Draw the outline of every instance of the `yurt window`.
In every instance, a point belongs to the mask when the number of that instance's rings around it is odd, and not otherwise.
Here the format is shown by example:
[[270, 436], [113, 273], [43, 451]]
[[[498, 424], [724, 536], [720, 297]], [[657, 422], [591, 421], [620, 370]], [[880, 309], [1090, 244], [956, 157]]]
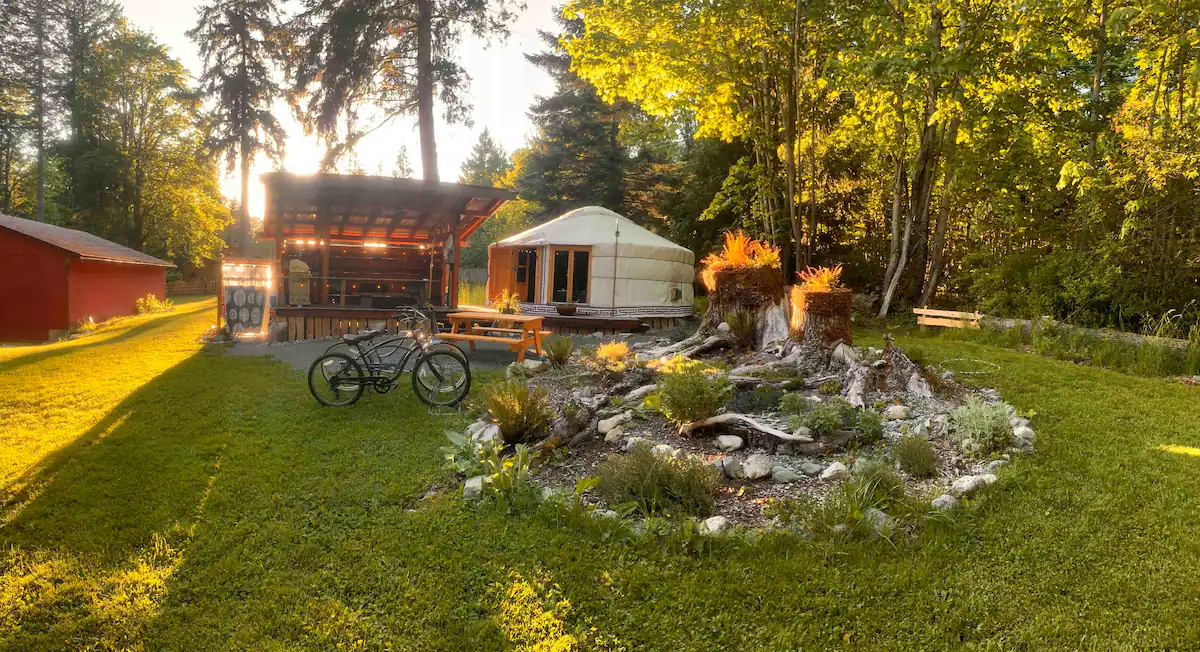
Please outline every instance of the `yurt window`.
[[590, 250], [577, 248], [555, 248], [553, 252], [552, 277], [552, 292], [551, 301], [558, 303], [587, 303], [588, 297]]

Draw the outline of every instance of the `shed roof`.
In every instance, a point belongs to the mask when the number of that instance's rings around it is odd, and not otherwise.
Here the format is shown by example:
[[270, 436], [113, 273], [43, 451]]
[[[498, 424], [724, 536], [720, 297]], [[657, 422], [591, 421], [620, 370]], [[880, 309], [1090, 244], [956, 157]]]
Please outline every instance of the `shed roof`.
[[285, 172], [271, 172], [261, 176], [267, 191], [263, 229], [265, 237], [312, 236], [322, 233], [328, 227], [330, 239], [375, 240], [403, 244], [424, 244], [442, 240], [448, 234], [455, 219], [461, 218], [459, 229], [460, 240], [465, 241], [477, 227], [508, 201], [516, 198], [516, 194], [505, 189], [378, 176], [326, 174], [303, 175]]
[[175, 267], [172, 263], [165, 261], [86, 232], [7, 215], [0, 214], [0, 227], [38, 240], [78, 256], [80, 259], [165, 267]]

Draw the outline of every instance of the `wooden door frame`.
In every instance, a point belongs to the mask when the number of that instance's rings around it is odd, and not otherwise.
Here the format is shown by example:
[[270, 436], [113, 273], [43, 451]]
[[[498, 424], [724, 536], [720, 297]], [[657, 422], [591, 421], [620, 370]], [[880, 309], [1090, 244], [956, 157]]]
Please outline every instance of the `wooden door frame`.
[[[554, 284], [555, 278], [554, 259], [558, 251], [576, 252], [581, 251], [588, 253], [588, 270], [585, 288], [584, 301], [569, 301], [565, 302], [590, 305], [590, 284], [593, 263], [592, 246], [581, 246], [577, 245], [565, 246], [550, 245], [548, 258], [550, 282], [548, 286], [548, 303], [564, 303], [554, 301]], [[570, 255], [568, 259], [567, 282], [566, 286], [568, 298], [571, 298], [574, 278], [574, 256]]]

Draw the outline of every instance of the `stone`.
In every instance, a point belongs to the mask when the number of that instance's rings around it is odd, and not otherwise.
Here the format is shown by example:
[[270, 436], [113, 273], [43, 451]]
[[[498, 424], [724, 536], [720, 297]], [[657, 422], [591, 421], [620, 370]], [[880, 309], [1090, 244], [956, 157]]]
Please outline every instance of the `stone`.
[[639, 404], [644, 398], [655, 391], [658, 386], [654, 384], [649, 384], [634, 389], [624, 396], [624, 402], [634, 405]]
[[960, 445], [963, 452], [969, 454], [975, 454], [981, 451], [982, 447], [975, 439], [968, 438], [961, 441]]
[[727, 333], [731, 331], [731, 326], [727, 322], [723, 321], [717, 326], [717, 330], [721, 332]]
[[489, 422], [485, 420], [479, 420], [469, 425], [465, 430], [463, 434], [467, 439], [474, 439], [475, 435], [489, 425]]
[[500, 427], [496, 424], [488, 424], [487, 426], [473, 435], [472, 440], [479, 443], [488, 443], [499, 442], [501, 438], [501, 434]]
[[464, 501], [477, 501], [481, 499], [484, 479], [484, 476], [480, 475], [469, 478], [465, 481], [463, 487], [462, 494]]
[[748, 457], [743, 464], [743, 474], [746, 479], [753, 480], [757, 480], [765, 477], [771, 475], [774, 464], [771, 457], [763, 454], [755, 454]]
[[609, 509], [596, 509], [589, 513], [593, 519], [604, 520], [619, 519], [619, 515], [616, 511]]
[[721, 466], [721, 470], [727, 478], [734, 479], [744, 479], [743, 467], [742, 463], [735, 458], [729, 457], [724, 458]]
[[659, 456], [669, 458], [676, 458], [681, 455], [681, 451], [679, 449], [667, 444], [657, 444], [652, 449], [653, 453]]
[[959, 502], [957, 498], [950, 494], [944, 494], [934, 499], [931, 503], [932, 508], [938, 511], [947, 511], [952, 510], [958, 506]]
[[525, 359], [521, 364], [525, 367], [536, 373], [542, 371], [547, 365], [546, 361], [535, 359]]
[[700, 534], [708, 536], [724, 533], [730, 527], [730, 523], [726, 517], [718, 515], [708, 518], [701, 523], [699, 530]]
[[615, 443], [620, 441], [624, 436], [624, 431], [621, 426], [617, 426], [608, 432], [604, 437], [604, 441], [607, 443]]
[[627, 439], [623, 448], [623, 452], [630, 452], [639, 445], [644, 443], [648, 443], [647, 440], [641, 437], [635, 437], [637, 436]]
[[1013, 438], [1016, 440], [1025, 440], [1031, 443], [1036, 441], [1036, 433], [1032, 428], [1027, 425], [1022, 425], [1013, 429]]
[[717, 445], [718, 449], [724, 452], [731, 452], [741, 449], [744, 445], [744, 440], [740, 437], [733, 435], [722, 435], [717, 437]]
[[1014, 416], [1009, 419], [1009, 423], [1010, 427], [1014, 429], [1019, 428], [1025, 426], [1030, 426], [1031, 422], [1027, 419], [1022, 417]]
[[900, 420], [909, 419], [910, 411], [908, 407], [903, 405], [891, 405], [886, 408], [883, 413], [884, 418], [888, 420]]
[[813, 462], [804, 462], [801, 466], [801, 471], [806, 475], [812, 477], [818, 476], [822, 473], [823, 467], [820, 465]]
[[842, 462], [834, 462], [825, 468], [820, 477], [824, 481], [839, 481], [848, 479], [851, 476], [850, 471]]
[[772, 480], [779, 483], [791, 483], [800, 480], [803, 476], [792, 469], [782, 466], [775, 466], [772, 470]]
[[932, 435], [933, 423], [931, 419], [925, 419], [919, 422], [914, 433], [925, 438], [929, 438]]
[[995, 475], [990, 473], [983, 474], [963, 476], [955, 480], [951, 486], [951, 493], [956, 496], [967, 496], [973, 493], [980, 488], [993, 484], [997, 479]]
[[872, 507], [863, 510], [863, 518], [870, 528], [873, 534], [877, 536], [882, 536], [887, 534], [894, 528], [895, 522], [891, 517], [881, 510]]
[[994, 474], [1001, 468], [1009, 464], [1008, 460], [1001, 459], [997, 459], [992, 461], [987, 464], [986, 469], [988, 473]]
[[521, 364], [515, 362], [508, 365], [505, 369], [506, 380], [527, 380], [532, 373], [532, 370]]
[[592, 337], [597, 338], [602, 338], [604, 337], [604, 333], [600, 331], [596, 331], [591, 334]]
[[605, 419], [599, 421], [597, 427], [598, 432], [603, 435], [607, 434], [613, 429], [632, 418], [634, 412], [630, 411], [625, 411], [615, 416]]
[[804, 437], [811, 441], [811, 437], [812, 433], [811, 429], [805, 426], [799, 426], [791, 433], [795, 436], [800, 437]]

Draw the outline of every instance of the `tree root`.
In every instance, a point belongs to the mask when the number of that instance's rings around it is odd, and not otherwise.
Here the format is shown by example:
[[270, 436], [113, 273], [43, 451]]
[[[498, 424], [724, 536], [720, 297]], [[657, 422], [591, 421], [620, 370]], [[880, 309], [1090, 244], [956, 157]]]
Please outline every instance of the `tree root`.
[[687, 436], [694, 434], [697, 430], [718, 425], [734, 426], [743, 429], [752, 431], [778, 439], [782, 441], [797, 443], [812, 443], [814, 439], [805, 435], [798, 435], [782, 431], [763, 424], [744, 414], [736, 413], [724, 413], [709, 418], [691, 422], [683, 425], [680, 429], [680, 434]]

